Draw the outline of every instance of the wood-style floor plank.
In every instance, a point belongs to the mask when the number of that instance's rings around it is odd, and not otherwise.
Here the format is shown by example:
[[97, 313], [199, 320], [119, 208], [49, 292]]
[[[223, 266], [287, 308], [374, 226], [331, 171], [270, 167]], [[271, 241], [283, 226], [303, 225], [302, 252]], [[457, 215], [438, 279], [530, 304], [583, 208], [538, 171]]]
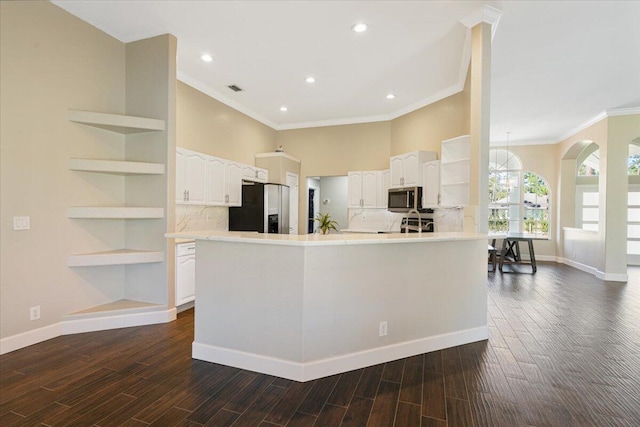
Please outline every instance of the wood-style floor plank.
[[177, 322], [64, 336], [0, 356], [0, 426], [169, 426], [200, 427], [204, 426], [323, 427], [380, 425], [392, 427], [515, 426], [640, 426], [640, 323], [640, 268], [630, 269], [630, 283], [612, 285], [567, 266], [540, 263], [537, 274], [488, 274], [488, 319], [490, 340], [450, 348], [303, 383], [191, 359], [194, 318], [193, 309], [179, 314]]

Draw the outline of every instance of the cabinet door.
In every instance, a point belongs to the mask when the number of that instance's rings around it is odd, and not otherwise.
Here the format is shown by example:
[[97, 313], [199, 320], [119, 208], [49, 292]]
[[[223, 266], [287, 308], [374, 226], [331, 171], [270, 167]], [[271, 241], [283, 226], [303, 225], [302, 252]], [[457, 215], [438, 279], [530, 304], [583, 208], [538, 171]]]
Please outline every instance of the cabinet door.
[[386, 209], [388, 206], [388, 192], [390, 185], [390, 170], [378, 171], [378, 179], [377, 186], [378, 190], [377, 207]]
[[440, 189], [440, 161], [432, 161], [423, 163], [423, 202], [423, 206], [438, 205], [438, 196]]
[[403, 178], [403, 160], [402, 156], [395, 156], [390, 158], [390, 178], [391, 182], [390, 183], [391, 187], [404, 187]]
[[185, 177], [186, 169], [185, 165], [186, 161], [186, 150], [180, 148], [176, 148], [176, 179], [175, 196], [176, 204], [186, 204], [186, 194]]
[[210, 156], [207, 160], [207, 191], [206, 204], [211, 205], [225, 205], [225, 198], [226, 194], [225, 187], [225, 161], [222, 159]]
[[362, 190], [363, 208], [377, 208], [377, 202], [378, 188], [377, 190], [378, 172], [376, 171], [363, 171], [362, 174]]
[[227, 162], [225, 168], [226, 204], [229, 206], [241, 206], [242, 202], [242, 171], [240, 163], [231, 162]]
[[257, 175], [257, 170], [254, 166], [246, 165], [242, 165], [242, 178], [243, 180], [252, 181], [256, 181]]
[[205, 195], [206, 179], [205, 175], [207, 156], [201, 154], [196, 152], [187, 151], [186, 157], [185, 186], [188, 193], [187, 204], [205, 204]]
[[176, 306], [182, 305], [195, 299], [195, 254], [182, 256], [176, 258]]
[[348, 172], [348, 208], [362, 208], [362, 172]]
[[263, 183], [267, 183], [268, 181], [268, 171], [265, 169], [260, 168], [256, 168], [256, 180], [259, 182]]
[[403, 179], [404, 177], [403, 186], [417, 186], [421, 185], [421, 167], [419, 159], [419, 156], [417, 152], [413, 152], [411, 153], [406, 153], [403, 157]]

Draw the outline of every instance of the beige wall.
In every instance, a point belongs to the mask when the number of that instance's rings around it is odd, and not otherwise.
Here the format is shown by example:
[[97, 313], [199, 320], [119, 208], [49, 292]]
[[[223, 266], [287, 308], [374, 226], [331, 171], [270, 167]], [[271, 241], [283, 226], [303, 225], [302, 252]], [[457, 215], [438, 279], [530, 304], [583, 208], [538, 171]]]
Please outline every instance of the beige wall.
[[399, 117], [391, 121], [391, 140], [390, 155], [396, 155], [417, 150], [436, 151], [440, 154], [441, 141], [470, 133], [470, 77], [468, 73], [463, 91], [430, 105]]
[[235, 110], [178, 80], [177, 87], [177, 146], [230, 160], [241, 162], [254, 166], [254, 153], [269, 152], [276, 148], [276, 131], [269, 127]]
[[[124, 246], [124, 226], [121, 220], [99, 224], [89, 220], [71, 220], [66, 217], [67, 206], [112, 205], [124, 202], [124, 177], [68, 171], [68, 158], [124, 159], [124, 137], [67, 121], [68, 108], [118, 113], [125, 113], [125, 45], [48, 2], [1, 2], [0, 7], [0, 114], [2, 118], [0, 134], [0, 211], [1, 215], [0, 264], [0, 338], [58, 323], [64, 314], [122, 297], [124, 270], [119, 266], [94, 269], [69, 269], [65, 259], [70, 254], [103, 250]], [[31, 231], [12, 231], [12, 216], [31, 216]], [[29, 307], [41, 305], [41, 320], [29, 321]]]

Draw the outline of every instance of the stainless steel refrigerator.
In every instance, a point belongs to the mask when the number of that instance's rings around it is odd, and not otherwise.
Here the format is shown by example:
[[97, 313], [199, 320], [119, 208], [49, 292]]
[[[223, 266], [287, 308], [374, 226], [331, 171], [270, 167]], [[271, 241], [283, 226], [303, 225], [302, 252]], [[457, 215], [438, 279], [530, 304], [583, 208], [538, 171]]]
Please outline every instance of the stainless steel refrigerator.
[[242, 186], [242, 207], [229, 207], [229, 231], [256, 231], [264, 233], [289, 234], [289, 187], [285, 185], [275, 184], [247, 183]]

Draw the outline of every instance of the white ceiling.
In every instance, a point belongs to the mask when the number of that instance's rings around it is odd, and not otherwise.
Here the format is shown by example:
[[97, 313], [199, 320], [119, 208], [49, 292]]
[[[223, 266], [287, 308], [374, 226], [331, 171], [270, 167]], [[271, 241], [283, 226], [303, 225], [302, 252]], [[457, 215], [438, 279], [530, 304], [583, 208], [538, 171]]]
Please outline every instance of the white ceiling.
[[[509, 130], [511, 143], [555, 143], [607, 110], [640, 107], [640, 2], [592, 1], [551, 2], [535, 1], [133, 1], [75, 1], [54, 0], [52, 2], [125, 43], [169, 32], [178, 38], [178, 78], [194, 87], [276, 129], [388, 120], [460, 91], [466, 74], [469, 48], [468, 28], [460, 22], [479, 12], [486, 3], [502, 12], [493, 36], [492, 63], [491, 144], [503, 143]], [[361, 20], [370, 26], [366, 33], [353, 33], [350, 27]], [[215, 57], [212, 63], [202, 62], [200, 55], [206, 52]], [[235, 93], [226, 87], [233, 83], [245, 90]], [[314, 84], [304, 83], [309, 74], [317, 78]], [[388, 101], [384, 96], [393, 92], [397, 98]], [[289, 107], [287, 112], [279, 111], [282, 105]]]

